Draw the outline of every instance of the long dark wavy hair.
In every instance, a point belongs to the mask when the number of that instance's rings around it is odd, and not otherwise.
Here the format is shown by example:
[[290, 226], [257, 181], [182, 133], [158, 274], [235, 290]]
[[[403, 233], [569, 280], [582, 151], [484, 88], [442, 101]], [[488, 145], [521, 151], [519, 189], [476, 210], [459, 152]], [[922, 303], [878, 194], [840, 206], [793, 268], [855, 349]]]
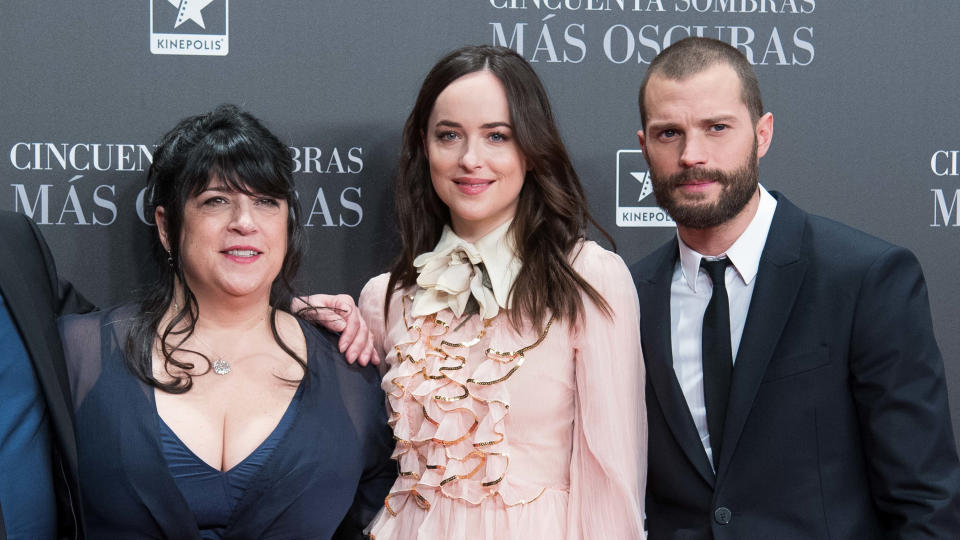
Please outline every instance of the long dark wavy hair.
[[422, 84], [415, 104], [403, 128], [401, 155], [395, 179], [395, 208], [401, 251], [392, 264], [384, 306], [385, 315], [395, 289], [414, 286], [418, 274], [412, 262], [416, 256], [432, 249], [439, 240], [444, 226], [450, 223], [449, 210], [433, 190], [425, 148], [428, 119], [438, 96], [452, 82], [465, 75], [484, 70], [489, 71], [499, 79], [505, 90], [515, 140], [529, 167], [510, 228], [522, 267], [511, 289], [510, 321], [515, 328], [521, 328], [524, 317], [538, 327], [543, 325], [549, 312], [559, 319], [575, 322], [583, 315], [582, 292], [609, 316], [609, 306], [602, 296], [574, 270], [569, 257], [583, 238], [588, 224], [592, 224], [613, 244], [612, 238], [590, 217], [585, 194], [557, 129], [545, 89], [531, 66], [510, 48], [486, 46], [467, 46], [449, 53], [433, 67]]
[[[270, 294], [270, 327], [274, 338], [281, 348], [298, 362], [306, 375], [307, 365], [280, 337], [276, 325], [278, 310], [288, 311], [293, 292], [291, 285], [302, 259], [304, 237], [292, 174], [293, 164], [289, 149], [253, 116], [232, 105], [221, 105], [212, 112], [183, 119], [163, 137], [155, 151], [147, 179], [150, 216], [159, 206], [164, 208], [166, 236], [169, 240], [169, 253], [156, 235], [152, 249], [159, 277], [153, 285], [145, 289], [126, 344], [126, 360], [131, 370], [144, 382], [169, 393], [184, 393], [191, 389], [196, 360], [207, 362], [207, 372], [213, 367], [207, 355], [181, 346], [194, 333], [199, 311], [197, 301], [185, 278], [180, 250], [183, 225], [185, 202], [204, 191], [213, 179], [222, 180], [225, 188], [248, 195], [267, 196], [287, 201], [289, 210], [286, 252], [279, 275], [273, 281]], [[153, 374], [152, 357], [157, 339], [170, 382], [159, 381]], [[161, 329], [163, 318], [174, 302], [178, 283], [185, 305], [177, 306], [171, 320]], [[176, 375], [171, 373], [171, 366], [176, 368]]]

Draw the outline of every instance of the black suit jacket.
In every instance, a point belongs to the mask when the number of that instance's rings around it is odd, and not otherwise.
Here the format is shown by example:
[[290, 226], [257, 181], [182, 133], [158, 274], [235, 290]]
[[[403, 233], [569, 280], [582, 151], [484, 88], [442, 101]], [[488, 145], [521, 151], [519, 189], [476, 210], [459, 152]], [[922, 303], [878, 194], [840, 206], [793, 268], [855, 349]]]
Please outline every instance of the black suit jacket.
[[808, 215], [777, 193], [778, 204], [761, 260], [734, 372], [722, 447], [716, 476], [711, 468], [672, 366], [670, 299], [671, 280], [679, 253], [676, 238], [632, 267], [641, 307], [642, 344], [646, 365], [649, 432], [649, 465], [646, 508], [650, 539], [866, 540], [887, 538], [960, 539], [960, 471], [949, 413], [942, 359], [934, 338], [925, 284], [918, 261], [910, 252], [825, 218]]
[[[56, 321], [61, 314], [89, 311], [94, 308], [67, 283], [59, 280], [50, 252], [36, 226], [23, 215], [0, 211], [0, 287], [10, 314], [32, 363], [45, 400], [52, 430], [52, 440], [55, 451], [52, 461], [57, 498], [58, 534], [60, 538], [83, 538], [83, 529], [77, 472], [77, 453], [73, 421], [73, 411], [63, 354]], [[6, 538], [1, 508], [0, 510], [0, 540]]]

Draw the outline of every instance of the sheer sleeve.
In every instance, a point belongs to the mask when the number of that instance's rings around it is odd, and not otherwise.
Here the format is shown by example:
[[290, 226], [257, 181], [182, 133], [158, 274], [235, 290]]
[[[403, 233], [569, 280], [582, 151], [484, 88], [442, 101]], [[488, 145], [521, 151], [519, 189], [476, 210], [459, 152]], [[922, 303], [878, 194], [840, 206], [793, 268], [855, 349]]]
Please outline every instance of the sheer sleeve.
[[574, 267], [606, 300], [611, 310], [609, 317], [588, 298], [584, 297], [585, 316], [575, 329], [576, 412], [570, 477], [571, 481], [568, 517], [568, 538], [598, 540], [643, 538], [643, 494], [646, 476], [646, 451], [647, 431], [644, 398], [645, 377], [640, 343], [638, 298], [628, 269], [620, 257], [588, 241], [575, 260]]
[[61, 317], [58, 322], [71, 389], [74, 411], [79, 409], [85, 397], [95, 384], [101, 373], [103, 348], [102, 339], [105, 311], [82, 315], [69, 315]]
[[380, 377], [375, 367], [346, 364], [336, 347], [336, 337], [328, 332], [317, 330], [326, 338], [323, 344], [325, 356], [320, 363], [329, 368], [335, 373], [340, 395], [355, 431], [360, 438], [361, 454], [356, 458], [362, 461], [363, 470], [350, 508], [333, 537], [334, 540], [358, 540], [366, 537], [362, 531], [382, 507], [384, 499], [396, 477], [396, 465], [390, 458], [393, 448], [392, 432], [387, 424], [383, 393], [380, 388]]
[[[384, 300], [389, 274], [383, 273], [369, 280], [361, 291], [358, 303], [361, 315], [374, 336], [374, 346], [379, 357], [385, 359], [385, 352], [384, 338], [386, 331], [384, 315]], [[382, 370], [385, 363], [381, 365]]]

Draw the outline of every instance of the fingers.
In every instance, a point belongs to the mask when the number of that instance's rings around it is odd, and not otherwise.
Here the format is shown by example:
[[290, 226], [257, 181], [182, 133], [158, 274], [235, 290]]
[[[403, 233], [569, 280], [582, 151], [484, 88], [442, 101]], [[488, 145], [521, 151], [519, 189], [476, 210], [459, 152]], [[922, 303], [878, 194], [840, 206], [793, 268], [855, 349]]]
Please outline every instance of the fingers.
[[[347, 295], [340, 295], [336, 296], [320, 294], [292, 298], [291, 311], [333, 332], [339, 333], [347, 327], [343, 311], [353, 309], [353, 300]], [[344, 304], [341, 296], [346, 298], [348, 302]]]
[[347, 295], [338, 295], [332, 298], [337, 302], [337, 306], [343, 326], [338, 344], [340, 352], [344, 354], [348, 362], [352, 363], [357, 360], [367, 339], [368, 329], [351, 297]]
[[351, 296], [344, 294], [335, 295], [316, 294], [303, 297], [295, 297], [290, 305], [294, 312], [307, 308], [301, 315], [333, 332], [339, 332], [338, 348], [344, 355], [348, 363], [358, 363], [363, 366], [370, 364], [379, 365], [380, 360], [375, 351], [373, 336]]

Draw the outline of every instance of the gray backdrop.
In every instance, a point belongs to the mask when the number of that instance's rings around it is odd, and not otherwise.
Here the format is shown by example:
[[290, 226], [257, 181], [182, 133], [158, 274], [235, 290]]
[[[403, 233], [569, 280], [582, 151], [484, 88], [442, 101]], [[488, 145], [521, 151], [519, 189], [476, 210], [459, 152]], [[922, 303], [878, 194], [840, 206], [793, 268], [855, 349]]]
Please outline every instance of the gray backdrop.
[[299, 285], [306, 291], [346, 291], [356, 296], [366, 279], [382, 271], [392, 252], [390, 175], [398, 151], [400, 130], [425, 71], [446, 51], [464, 44], [506, 44], [532, 62], [548, 88], [565, 140], [588, 192], [593, 215], [615, 237], [620, 255], [630, 265], [674, 233], [642, 186], [647, 171], [637, 150], [636, 89], [648, 63], [663, 46], [692, 33], [731, 41], [753, 59], [776, 130], [771, 150], [761, 163], [761, 181], [810, 211], [837, 219], [914, 250], [925, 268], [937, 334], [945, 360], [956, 432], [960, 433], [960, 299], [955, 274], [960, 265], [960, 139], [957, 135], [960, 106], [955, 94], [960, 75], [960, 3], [952, 1], [678, 0], [402, 0], [267, 2], [211, 0], [72, 1], [5, 2], [0, 10], [0, 207], [27, 214], [40, 224], [64, 275], [100, 306], [125, 301], [150, 275], [147, 250], [153, 230], [138, 215], [138, 200], [154, 144], [178, 119], [232, 101], [253, 112], [293, 148], [299, 164], [296, 181], [307, 218], [310, 245]]

